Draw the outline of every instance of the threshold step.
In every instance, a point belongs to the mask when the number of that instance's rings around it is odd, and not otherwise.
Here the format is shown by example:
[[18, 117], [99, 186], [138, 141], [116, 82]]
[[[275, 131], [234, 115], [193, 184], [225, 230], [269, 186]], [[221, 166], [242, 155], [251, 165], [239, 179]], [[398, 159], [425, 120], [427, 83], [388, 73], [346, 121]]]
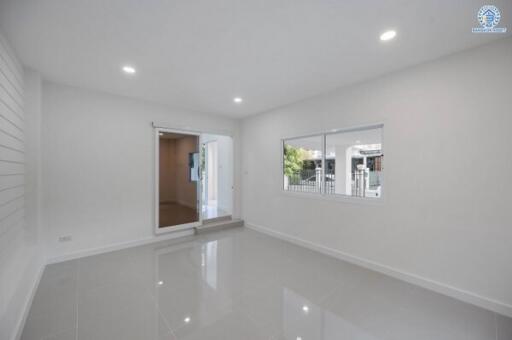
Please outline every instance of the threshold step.
[[230, 221], [232, 220], [232, 216], [230, 215], [224, 215], [226, 216], [222, 216], [206, 219], [203, 220], [203, 224], [209, 224], [224, 221]]
[[220, 230], [228, 228], [241, 227], [243, 227], [244, 223], [244, 221], [240, 219], [229, 219], [231, 220], [206, 223], [200, 226], [196, 227], [195, 228], [195, 233], [198, 234], [207, 232]]

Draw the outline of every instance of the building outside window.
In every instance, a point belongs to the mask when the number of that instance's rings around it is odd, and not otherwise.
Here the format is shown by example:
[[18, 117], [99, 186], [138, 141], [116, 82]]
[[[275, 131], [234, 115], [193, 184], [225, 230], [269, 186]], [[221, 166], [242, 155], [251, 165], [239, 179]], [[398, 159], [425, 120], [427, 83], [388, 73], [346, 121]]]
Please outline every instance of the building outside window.
[[383, 170], [382, 125], [331, 132], [305, 137], [291, 138], [283, 140], [283, 182], [285, 191], [362, 197], [369, 198], [378, 198], [382, 196]]

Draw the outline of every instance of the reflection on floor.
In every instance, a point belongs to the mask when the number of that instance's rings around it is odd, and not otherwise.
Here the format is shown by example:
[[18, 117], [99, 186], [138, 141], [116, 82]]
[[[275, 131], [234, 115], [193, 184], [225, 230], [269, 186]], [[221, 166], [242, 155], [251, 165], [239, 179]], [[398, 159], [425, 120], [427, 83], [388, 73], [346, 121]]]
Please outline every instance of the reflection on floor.
[[512, 319], [374, 272], [305, 249], [244, 228], [237, 228], [98, 255], [47, 266], [38, 289], [21, 340], [90, 340], [164, 340], [178, 339], [197, 340], [256, 340], [260, 339], [317, 340], [433, 340], [512, 340]]
[[177, 225], [194, 222], [198, 220], [197, 211], [196, 209], [183, 205], [176, 203], [161, 203], [159, 211], [159, 227], [163, 227]]
[[229, 216], [231, 215], [230, 213], [219, 208], [218, 208], [216, 204], [209, 204], [207, 205], [203, 205], [202, 210], [202, 214], [203, 220], [213, 219], [221, 217]]

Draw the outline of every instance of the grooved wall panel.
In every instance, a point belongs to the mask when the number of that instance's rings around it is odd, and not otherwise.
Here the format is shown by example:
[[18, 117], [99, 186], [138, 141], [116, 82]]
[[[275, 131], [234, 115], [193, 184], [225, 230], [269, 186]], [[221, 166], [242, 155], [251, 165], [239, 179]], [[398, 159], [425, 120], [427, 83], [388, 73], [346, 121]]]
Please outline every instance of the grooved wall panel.
[[16, 225], [23, 220], [24, 216], [19, 213], [23, 211], [24, 192], [24, 163], [25, 163], [24, 140], [23, 95], [22, 80], [23, 76], [21, 67], [18, 63], [3, 39], [0, 39], [0, 226], [1, 224], [0, 237], [5, 234], [5, 227]]
[[32, 251], [26, 242], [34, 235], [29, 235], [26, 226], [26, 179], [25, 134], [23, 69], [4, 38], [0, 35], [0, 339], [14, 339], [20, 326], [24, 308], [23, 304], [29, 291], [30, 282], [24, 282], [32, 279], [28, 274], [32, 259]]

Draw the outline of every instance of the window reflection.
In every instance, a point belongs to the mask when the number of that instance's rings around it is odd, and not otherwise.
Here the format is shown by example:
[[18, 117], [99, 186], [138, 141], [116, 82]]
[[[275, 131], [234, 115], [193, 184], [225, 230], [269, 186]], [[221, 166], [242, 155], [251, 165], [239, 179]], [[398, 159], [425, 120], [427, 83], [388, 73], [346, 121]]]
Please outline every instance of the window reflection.
[[217, 283], [218, 247], [218, 242], [215, 240], [202, 245], [201, 258], [201, 271], [203, 280], [213, 289], [216, 290], [217, 288]]

